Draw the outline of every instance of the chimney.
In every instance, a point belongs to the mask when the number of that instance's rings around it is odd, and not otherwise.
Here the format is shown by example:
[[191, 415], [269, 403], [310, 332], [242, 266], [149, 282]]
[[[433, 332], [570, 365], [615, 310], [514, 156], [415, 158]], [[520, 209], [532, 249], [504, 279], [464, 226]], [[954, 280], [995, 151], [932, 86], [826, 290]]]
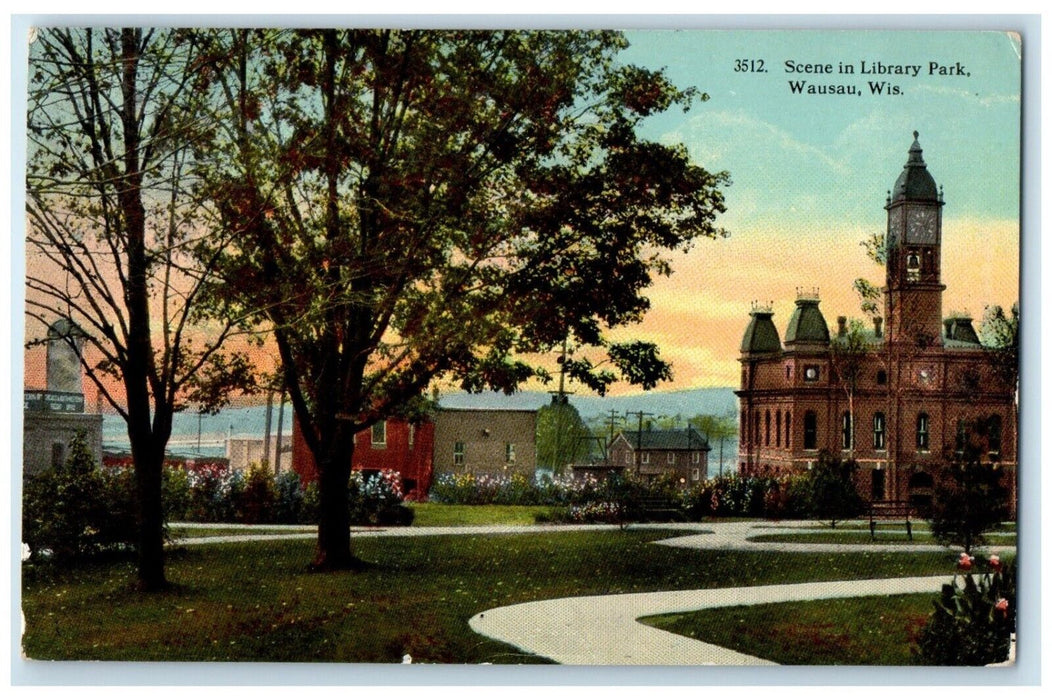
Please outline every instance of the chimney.
[[879, 338], [883, 336], [883, 332], [882, 328], [883, 320], [881, 317], [874, 317], [873, 321], [875, 336]]
[[847, 332], [847, 320], [846, 316], [837, 316], [837, 324], [838, 328], [837, 333], [839, 337], [844, 337]]

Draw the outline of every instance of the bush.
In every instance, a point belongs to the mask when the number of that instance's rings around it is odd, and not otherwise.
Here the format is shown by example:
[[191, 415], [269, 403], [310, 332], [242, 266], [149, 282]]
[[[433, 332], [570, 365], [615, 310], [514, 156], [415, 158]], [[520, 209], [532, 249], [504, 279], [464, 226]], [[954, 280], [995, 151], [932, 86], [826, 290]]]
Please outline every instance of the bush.
[[277, 497], [274, 478], [265, 463], [254, 463], [250, 467], [240, 495], [240, 521], [247, 524], [275, 523]]
[[359, 471], [352, 471], [348, 491], [348, 502], [351, 523], [361, 525], [410, 525], [413, 519], [414, 511], [403, 503], [403, 495], [400, 484], [401, 476], [395, 472], [386, 470], [368, 476]]
[[22, 538], [28, 547], [32, 558], [38, 558], [48, 551], [55, 562], [65, 563], [86, 559], [105, 551], [132, 547], [136, 541], [134, 476], [124, 470], [103, 473], [90, 451], [83, 433], [78, 433], [70, 444], [70, 458], [62, 465], [28, 477], [24, 483]]
[[[918, 663], [928, 665], [973, 666], [1002, 662], [1008, 658], [1011, 638], [1015, 628], [1016, 595], [1014, 561], [1006, 565], [1002, 564], [997, 557], [991, 557], [986, 564], [988, 570], [976, 577], [970, 572], [963, 573], [960, 585], [955, 575], [953, 583], [944, 585], [940, 596], [934, 603], [935, 609], [921, 633], [914, 654]], [[959, 566], [969, 571], [976, 561], [970, 555], [962, 553]]]
[[992, 464], [980, 462], [981, 453], [976, 450], [971, 450], [943, 468], [936, 482], [929, 519], [933, 536], [941, 544], [964, 547], [965, 552], [970, 553], [973, 547], [985, 543], [984, 533], [998, 526], [1007, 516], [1008, 493], [1002, 482], [1002, 472]]
[[290, 469], [278, 474], [274, 480], [275, 501], [274, 506], [274, 523], [293, 524], [308, 522], [306, 518], [305, 492], [298, 474]]
[[830, 521], [830, 527], [835, 527], [837, 521], [856, 517], [865, 511], [865, 502], [857, 491], [854, 480], [854, 474], [857, 469], [857, 463], [853, 460], [843, 460], [824, 450], [820, 454], [817, 462], [804, 478], [804, 482], [801, 487], [806, 496], [809, 514], [817, 519]]

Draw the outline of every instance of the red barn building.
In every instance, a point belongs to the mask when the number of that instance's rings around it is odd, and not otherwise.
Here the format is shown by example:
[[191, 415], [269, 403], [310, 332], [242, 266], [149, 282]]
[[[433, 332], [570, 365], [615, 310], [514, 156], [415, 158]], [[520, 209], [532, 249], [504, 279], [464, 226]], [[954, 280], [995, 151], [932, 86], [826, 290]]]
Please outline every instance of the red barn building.
[[910, 501], [921, 507], [930, 500], [939, 465], [945, 462], [945, 453], [982, 428], [987, 459], [1003, 467], [1015, 507], [1016, 427], [1015, 388], [1004, 380], [991, 353], [980, 343], [969, 317], [958, 315], [943, 319], [941, 252], [943, 241], [943, 198], [926, 166], [916, 134], [906, 164], [887, 199], [885, 324], [878, 318], [859, 334], [842, 316], [832, 337], [820, 308], [817, 292], [799, 294], [782, 343], [769, 306], [755, 305], [741, 345], [740, 431], [739, 472], [746, 475], [796, 473], [807, 469], [823, 450], [858, 460], [857, 484], [860, 494], [872, 500]]
[[[356, 434], [352, 470], [366, 472], [394, 471], [401, 475], [403, 492], [408, 500], [424, 500], [430, 488], [432, 476], [432, 458], [434, 443], [434, 426], [433, 422], [412, 423], [398, 419], [388, 419]], [[316, 464], [300, 430], [298, 421], [293, 421], [293, 468], [304, 482], [316, 481], [317, 477]]]

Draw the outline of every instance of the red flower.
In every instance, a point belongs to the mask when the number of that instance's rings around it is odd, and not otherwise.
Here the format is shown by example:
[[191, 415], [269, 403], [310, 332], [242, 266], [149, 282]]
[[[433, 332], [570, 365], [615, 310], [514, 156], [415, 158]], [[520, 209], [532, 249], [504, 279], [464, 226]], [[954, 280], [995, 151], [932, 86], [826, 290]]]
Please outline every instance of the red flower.
[[1002, 571], [1002, 565], [998, 556], [996, 555], [991, 555], [988, 561], [991, 568], [998, 572]]
[[994, 607], [1004, 615], [1007, 616], [1008, 605], [1008, 601], [1004, 598], [999, 598]]
[[968, 570], [971, 568], [975, 558], [971, 556], [965, 552], [961, 552], [958, 562], [958, 567], [964, 570]]

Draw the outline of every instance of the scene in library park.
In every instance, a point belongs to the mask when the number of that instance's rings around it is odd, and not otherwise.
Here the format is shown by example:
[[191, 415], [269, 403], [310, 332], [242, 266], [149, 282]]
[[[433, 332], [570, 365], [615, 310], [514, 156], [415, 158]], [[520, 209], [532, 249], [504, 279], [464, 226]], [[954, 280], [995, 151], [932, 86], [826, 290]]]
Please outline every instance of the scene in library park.
[[[975, 666], [971, 680], [1004, 678], [1028, 654], [1025, 600], [1017, 600], [1017, 523], [1028, 469], [1020, 455], [1020, 348], [1021, 36], [1010, 32], [912, 31], [285, 29], [50, 26], [27, 32], [23, 461], [21, 485], [20, 652], [31, 675], [57, 667], [44, 661], [330, 662], [321, 669], [353, 679], [357, 664], [697, 666], [697, 680], [717, 666], [839, 665], [908, 667], [937, 679], [940, 666]], [[83, 681], [112, 665], [61, 664]]]

